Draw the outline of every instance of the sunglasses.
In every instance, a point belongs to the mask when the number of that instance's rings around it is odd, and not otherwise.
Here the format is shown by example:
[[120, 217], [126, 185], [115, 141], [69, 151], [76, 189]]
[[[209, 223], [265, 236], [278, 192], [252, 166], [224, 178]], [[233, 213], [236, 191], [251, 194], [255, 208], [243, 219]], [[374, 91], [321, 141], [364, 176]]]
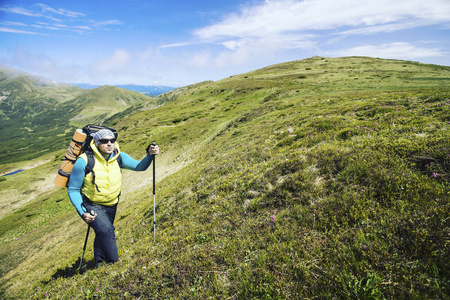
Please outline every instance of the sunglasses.
[[114, 144], [116, 140], [115, 138], [111, 139], [101, 139], [98, 141], [102, 144], [107, 144], [108, 142], [112, 142], [110, 143]]

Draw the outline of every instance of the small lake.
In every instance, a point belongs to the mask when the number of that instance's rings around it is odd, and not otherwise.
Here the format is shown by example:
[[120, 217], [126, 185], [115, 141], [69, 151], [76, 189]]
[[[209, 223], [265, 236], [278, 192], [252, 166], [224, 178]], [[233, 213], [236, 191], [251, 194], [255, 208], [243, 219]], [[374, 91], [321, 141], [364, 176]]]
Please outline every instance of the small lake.
[[17, 170], [13, 172], [8, 173], [2, 176], [7, 176], [16, 174], [25, 170], [20, 169], [18, 170]]

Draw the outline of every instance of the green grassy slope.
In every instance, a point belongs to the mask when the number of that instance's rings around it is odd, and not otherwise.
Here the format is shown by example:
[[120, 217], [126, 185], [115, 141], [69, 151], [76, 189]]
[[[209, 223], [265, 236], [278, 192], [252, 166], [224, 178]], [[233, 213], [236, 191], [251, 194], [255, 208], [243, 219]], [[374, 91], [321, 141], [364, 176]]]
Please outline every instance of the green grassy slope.
[[69, 85], [56, 83], [10, 69], [0, 67], [0, 165], [13, 161], [26, 161], [40, 156], [48, 152], [49, 148], [60, 149], [62, 145], [58, 143], [58, 135], [63, 135], [67, 126], [67, 116], [77, 110], [77, 105], [68, 101], [81, 93], [82, 89]]
[[[109, 120], [120, 132], [121, 149], [137, 158], [142, 157], [146, 145], [155, 139], [163, 151], [157, 158], [157, 245], [153, 243], [153, 213], [151, 189], [151, 169], [143, 173], [124, 172], [124, 191], [116, 224], [120, 261], [114, 265], [76, 273], [86, 228], [79, 219], [61, 189], [36, 197], [36, 201], [3, 217], [0, 229], [1, 286], [5, 297], [40, 298], [81, 298], [272, 299], [321, 298], [401, 299], [405, 298], [448, 299], [450, 285], [449, 246], [448, 233], [450, 146], [449, 138], [450, 68], [403, 61], [362, 58], [314, 58], [277, 65], [215, 82], [205, 82], [174, 93], [171, 99], [154, 99], [167, 104], [153, 108], [142, 106], [137, 110]], [[56, 158], [29, 173], [34, 181], [57, 166]], [[92, 237], [86, 255], [87, 262], [92, 259]]]
[[78, 127], [82, 127], [86, 124], [93, 123], [98, 124], [103, 122], [107, 118], [126, 109], [127, 108], [137, 104], [150, 101], [152, 98], [137, 92], [131, 91], [116, 87], [110, 86], [104, 86], [94, 89], [88, 90], [81, 95], [75, 98], [74, 101], [82, 104], [83, 108], [80, 112], [70, 118], [72, 124]]

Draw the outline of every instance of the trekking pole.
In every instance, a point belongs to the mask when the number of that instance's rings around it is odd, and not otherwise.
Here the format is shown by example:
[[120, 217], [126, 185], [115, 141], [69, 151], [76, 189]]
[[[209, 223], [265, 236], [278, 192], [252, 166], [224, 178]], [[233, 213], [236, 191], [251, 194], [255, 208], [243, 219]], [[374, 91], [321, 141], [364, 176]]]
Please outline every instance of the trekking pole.
[[[79, 267], [78, 272], [80, 272], [84, 256], [85, 252], [88, 239], [89, 233], [91, 226], [92, 225], [88, 224], [88, 227], [85, 240], [82, 254]], [[93, 217], [95, 214], [95, 213], [92, 209], [90, 212], [90, 213]]]
[[[152, 155], [153, 157], [153, 216], [154, 234], [154, 243], [156, 243], [156, 213], [155, 188], [155, 172], [156, 168], [155, 165], [155, 161], [156, 155]], [[158, 145], [154, 142], [153, 141], [152, 146], [156, 146]]]

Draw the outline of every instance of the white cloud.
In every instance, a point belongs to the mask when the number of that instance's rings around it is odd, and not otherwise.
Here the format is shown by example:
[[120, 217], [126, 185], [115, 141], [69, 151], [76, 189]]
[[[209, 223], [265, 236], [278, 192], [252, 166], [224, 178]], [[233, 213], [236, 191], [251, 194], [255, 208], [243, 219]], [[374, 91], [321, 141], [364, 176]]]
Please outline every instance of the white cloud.
[[117, 49], [114, 54], [110, 57], [100, 61], [94, 64], [94, 72], [98, 74], [104, 74], [110, 72], [121, 72], [126, 65], [129, 61], [131, 56], [128, 52], [122, 49]]
[[38, 13], [36, 13], [30, 10], [19, 7], [10, 7], [8, 8], [4, 7], [0, 7], [0, 10], [3, 11], [11, 13], [19, 14], [27, 16], [36, 17], [42, 17], [42, 15]]
[[194, 44], [191, 42], [183, 42], [185, 43], [180, 43], [168, 44], [160, 46], [159, 47], [160, 49], [169, 48], [173, 48], [187, 46]]
[[339, 35], [367, 35], [379, 33], [387, 33], [402, 30], [420, 27], [421, 26], [431, 25], [427, 22], [415, 21], [409, 21], [411, 22], [395, 23], [363, 27], [343, 31], [336, 33]]
[[91, 27], [87, 26], [74, 26], [73, 28], [77, 29], [78, 30], [93, 30]]
[[42, 17], [55, 21], [59, 22], [61, 20], [48, 15], [43, 14], [38, 12], [32, 11], [34, 10], [27, 9], [20, 7], [1, 7], [0, 10], [11, 13], [23, 15], [31, 17]]
[[39, 3], [38, 2], [37, 6], [40, 6], [43, 12], [49, 12], [57, 14], [63, 16], [70, 17], [74, 18], [81, 17], [85, 16], [85, 14], [77, 12], [66, 10], [61, 8], [57, 9], [52, 8], [45, 4]]
[[14, 33], [21, 34], [39, 35], [45, 35], [45, 34], [34, 32], [22, 30], [10, 28], [0, 27], [0, 32]]
[[116, 25], [121, 25], [124, 23], [118, 20], [108, 20], [106, 21], [97, 22], [93, 25], [98, 26]]
[[188, 59], [187, 64], [195, 68], [202, 68], [211, 64], [212, 59], [211, 54], [209, 51], [203, 51], [195, 53]]
[[[238, 13], [227, 15], [218, 22], [194, 31], [194, 35], [199, 39], [199, 43], [208, 44], [216, 48], [215, 54], [201, 57], [201, 53], [197, 55], [190, 61], [195, 65], [214, 65], [219, 69], [246, 64], [248, 66], [274, 62], [273, 57], [284, 57], [288, 59], [300, 55], [299, 51], [316, 54], [326, 52], [320, 47], [339, 42], [343, 43], [344, 39], [366, 35], [376, 35], [438, 24], [444, 26], [450, 22], [450, 0], [366, 0], [362, 1], [348, 0], [266, 0], [256, 5], [243, 6]], [[385, 43], [380, 46], [373, 45], [357, 47], [340, 52], [345, 56], [350, 55], [348, 51], [362, 55], [391, 57], [407, 59], [412, 58], [439, 56], [444, 52], [435, 48], [426, 48], [416, 47], [406, 43]]]
[[[68, 67], [64, 68], [59, 65], [53, 58], [47, 55], [43, 54], [39, 54], [33, 53], [32, 49], [29, 49], [16, 47], [12, 53], [11, 52], [11, 57], [5, 60], [5, 64], [23, 70], [28, 73], [48, 78], [59, 78], [58, 76], [67, 71]], [[71, 70], [71, 74], [74, 74], [73, 70]]]
[[147, 47], [145, 50], [138, 53], [137, 52], [137, 57], [141, 60], [143, 61], [148, 60], [155, 56], [155, 52], [152, 47]]
[[408, 43], [400, 42], [395, 42], [397, 43], [383, 44], [378, 46], [376, 45], [370, 45], [360, 46], [335, 52], [329, 53], [329, 54], [337, 56], [366, 56], [386, 58], [397, 59], [403, 59], [410, 60], [422, 58], [437, 57], [448, 55], [448, 54], [440, 49], [434, 48], [417, 47]]
[[[87, 33], [84, 31], [91, 31], [98, 27], [106, 27], [112, 25], [122, 25], [123, 22], [116, 20], [110, 20], [97, 22], [95, 21], [88, 21], [79, 18], [86, 16], [84, 13], [72, 11], [62, 8], [53, 8], [45, 4], [39, 3], [28, 8], [18, 7], [0, 7], [0, 11], [3, 11], [14, 14], [18, 14], [41, 19], [46, 18], [44, 19], [51, 20], [47, 23], [37, 21], [33, 24], [31, 23], [27, 24], [16, 22], [8, 22], [9, 24], [3, 23], [9, 27], [22, 26], [33, 27], [39, 29], [45, 29], [54, 31], [57, 30], [67, 29], [82, 34]], [[21, 32], [20, 30], [10, 29], [9, 32], [29, 34], [34, 34], [29, 32]], [[73, 25], [73, 21], [78, 18], [77, 22], [81, 22], [83, 24]], [[56, 13], [61, 19], [53, 17]], [[52, 21], [56, 22], [53, 24], [48, 24]], [[92, 26], [85, 25], [87, 22]], [[33, 33], [37, 35], [41, 33]]]
[[264, 4], [245, 8], [240, 13], [228, 16], [222, 21], [195, 31], [200, 38], [208, 40], [223, 37], [262, 37], [268, 34], [278, 34], [294, 31], [335, 29], [346, 26], [377, 26], [392, 23], [409, 23], [413, 20], [425, 20], [429, 23], [438, 23], [450, 21], [450, 1], [444, 0], [399, 0], [395, 1], [389, 0], [367, 0], [363, 1], [345, 0], [306, 0], [302, 1], [290, 0], [266, 0]]
[[14, 22], [6, 21], [8, 22], [4, 22], [3, 24], [9, 26], [15, 26], [26, 27], [29, 25], [24, 24], [26, 23], [18, 22]]
[[430, 24], [436, 24], [450, 21], [450, 0], [430, 0], [426, 1], [420, 0], [366, 0], [362, 1], [348, 0], [306, 0], [302, 1], [290, 0], [267, 0], [262, 4], [251, 7], [244, 7], [239, 14], [229, 15], [219, 22], [195, 31], [196, 35], [203, 41], [214, 42], [241, 39], [263, 39], [267, 36], [282, 35], [298, 36], [301, 38], [307, 32], [316, 32], [327, 30], [343, 31], [347, 34], [359, 34], [360, 27], [365, 28], [363, 33], [397, 30]]

